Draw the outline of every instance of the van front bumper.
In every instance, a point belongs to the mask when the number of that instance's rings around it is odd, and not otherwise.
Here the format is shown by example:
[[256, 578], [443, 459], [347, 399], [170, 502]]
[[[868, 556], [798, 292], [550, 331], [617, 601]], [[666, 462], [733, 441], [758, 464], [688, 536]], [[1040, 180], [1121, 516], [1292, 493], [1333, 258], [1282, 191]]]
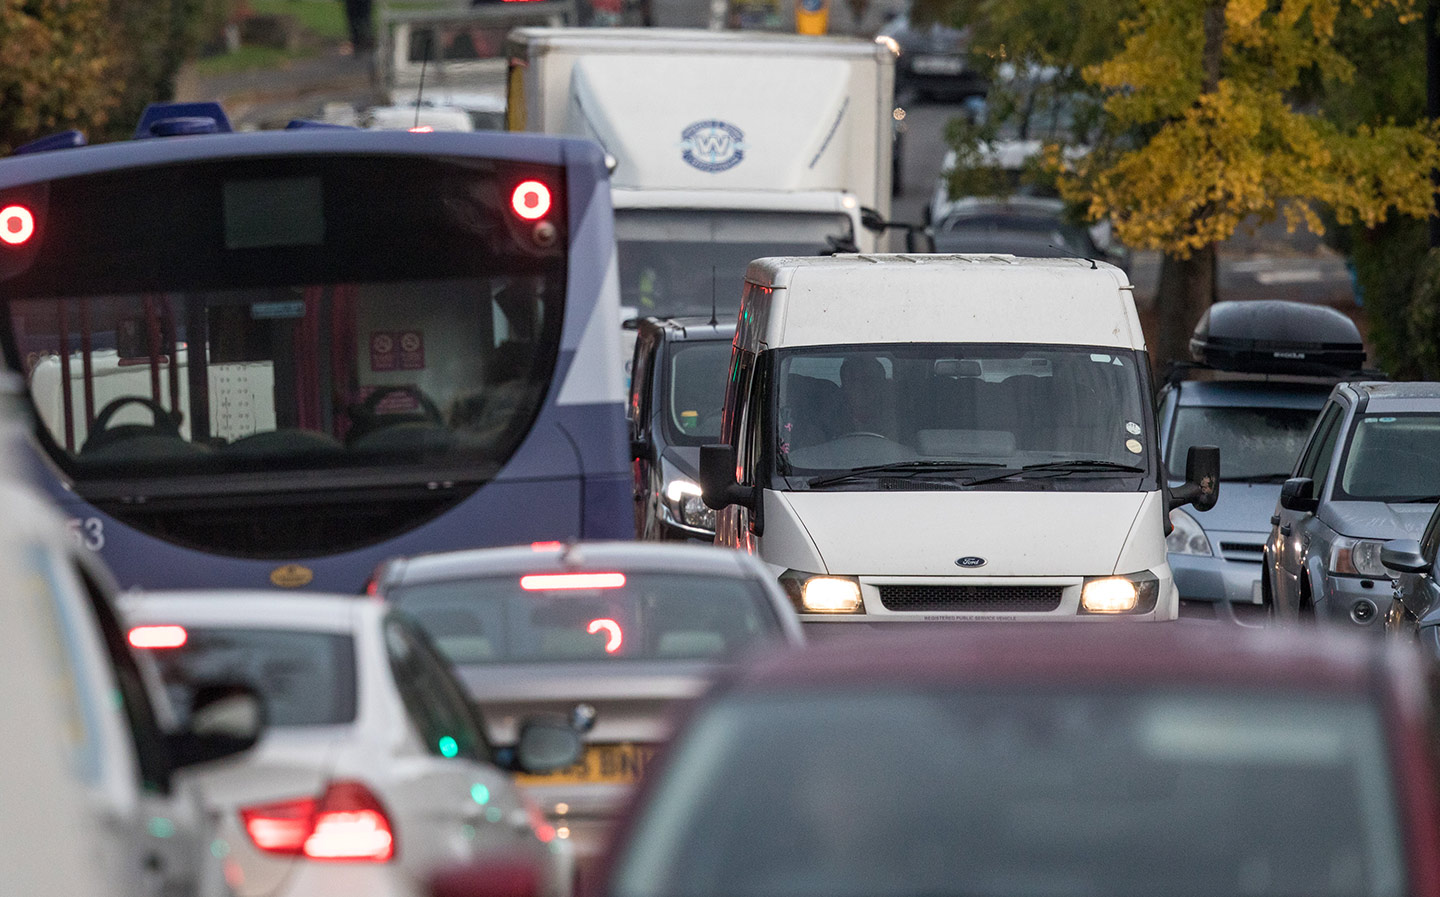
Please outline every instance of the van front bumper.
[[843, 627], [968, 622], [1143, 622], [1176, 620], [1180, 601], [1169, 568], [1163, 565], [1150, 571], [1158, 579], [1155, 606], [1146, 612], [1096, 613], [1081, 611], [1080, 598], [1086, 577], [876, 577], [858, 576], [864, 612], [824, 614], [800, 612], [799, 617], [809, 634], [826, 636]]

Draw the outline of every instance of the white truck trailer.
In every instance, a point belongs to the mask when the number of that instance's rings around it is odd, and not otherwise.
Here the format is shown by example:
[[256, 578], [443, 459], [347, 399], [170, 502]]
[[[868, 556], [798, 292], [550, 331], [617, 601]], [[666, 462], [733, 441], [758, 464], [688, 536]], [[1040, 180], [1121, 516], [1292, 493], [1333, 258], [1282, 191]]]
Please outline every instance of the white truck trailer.
[[889, 218], [894, 57], [888, 46], [860, 39], [674, 29], [526, 28], [510, 32], [506, 123], [509, 130], [585, 136], [598, 141], [613, 160], [612, 183], [622, 301], [632, 315], [711, 315], [713, 307], [723, 321], [736, 317], [746, 265], [757, 257], [882, 250], [887, 238], [861, 226], [862, 207]]

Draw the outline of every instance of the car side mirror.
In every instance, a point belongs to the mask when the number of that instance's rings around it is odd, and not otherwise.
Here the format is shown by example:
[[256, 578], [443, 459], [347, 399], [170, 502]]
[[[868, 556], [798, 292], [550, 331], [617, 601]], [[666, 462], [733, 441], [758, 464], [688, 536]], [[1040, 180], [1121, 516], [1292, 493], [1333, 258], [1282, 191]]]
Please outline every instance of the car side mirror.
[[521, 724], [518, 738], [514, 751], [514, 765], [521, 771], [529, 773], [542, 773], [564, 768], [579, 762], [584, 750], [581, 734], [571, 722], [563, 718], [538, 716], [526, 718]]
[[246, 751], [257, 743], [265, 728], [266, 716], [263, 699], [253, 687], [247, 684], [225, 683], [201, 685], [194, 693], [188, 724], [182, 731], [168, 734], [172, 768], [176, 769], [223, 759]]
[[1381, 562], [1384, 567], [1397, 573], [1424, 574], [1429, 572], [1430, 565], [1421, 552], [1419, 543], [1414, 540], [1391, 540], [1382, 545]]
[[1218, 500], [1219, 488], [1220, 452], [1217, 446], [1191, 446], [1187, 452], [1186, 465], [1186, 483], [1171, 490], [1167, 511], [1190, 503], [1199, 512], [1207, 511], [1214, 507]]
[[1318, 508], [1319, 502], [1314, 495], [1314, 480], [1307, 477], [1296, 477], [1286, 480], [1282, 487], [1279, 501], [1281, 506], [1286, 509], [1298, 512], [1313, 512]]
[[703, 501], [707, 507], [717, 511], [733, 504], [739, 504], [753, 510], [755, 506], [753, 491], [739, 484], [735, 478], [736, 454], [732, 446], [720, 444], [700, 446], [699, 475]]
[[431, 878], [429, 890], [430, 897], [541, 897], [545, 875], [535, 863], [522, 858], [497, 856], [441, 870]]

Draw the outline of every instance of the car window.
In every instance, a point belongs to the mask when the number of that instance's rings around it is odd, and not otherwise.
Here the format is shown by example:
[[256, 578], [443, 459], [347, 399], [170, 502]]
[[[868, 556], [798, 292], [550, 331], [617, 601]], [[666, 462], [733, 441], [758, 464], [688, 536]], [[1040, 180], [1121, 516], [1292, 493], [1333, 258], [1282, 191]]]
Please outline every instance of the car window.
[[73, 562], [71, 570], [81, 583], [95, 615], [114, 671], [118, 689], [117, 699], [127, 719], [136, 750], [141, 784], [144, 789], [156, 793], [166, 793], [169, 789], [169, 753], [167, 743], [144, 683], [144, 679], [105, 591], [79, 562]]
[[1354, 425], [1334, 494], [1334, 498], [1367, 501], [1434, 501], [1440, 498], [1440, 414], [1396, 414], [1372, 413], [1360, 416]]
[[1404, 845], [1381, 713], [1359, 700], [1300, 693], [1234, 689], [1221, 693], [1118, 689], [1086, 693], [1063, 688], [983, 691], [921, 682], [875, 689], [814, 687], [720, 698], [693, 722], [672, 752], [617, 852], [607, 892], [618, 897], [732, 897], [738, 895], [909, 897], [916, 895], [1077, 895], [1211, 897], [1398, 896], [1406, 892]]
[[666, 572], [613, 572], [487, 576], [410, 585], [390, 591], [386, 596], [428, 632], [438, 648], [454, 664], [508, 663], [621, 662], [628, 660], [719, 660], [745, 650], [784, 640], [780, 620], [760, 584], [749, 578]]
[[412, 723], [417, 727], [428, 752], [446, 758], [462, 758], [482, 762], [490, 762], [491, 753], [480, 726], [478, 714], [465, 698], [463, 690], [450, 671], [429, 647], [424, 636], [399, 615], [392, 615], [384, 622], [384, 636], [395, 683]]
[[1340, 420], [1343, 410], [1336, 402], [1330, 402], [1322, 413], [1305, 452], [1296, 470], [1296, 476], [1314, 478], [1317, 495], [1323, 488], [1324, 478], [1329, 468]]
[[1262, 407], [1183, 406], [1175, 414], [1172, 437], [1167, 448], [1167, 471], [1172, 478], [1184, 479], [1187, 450], [1194, 445], [1217, 445], [1220, 449], [1222, 480], [1252, 479], [1272, 477], [1278, 481], [1285, 479], [1294, 467], [1317, 417], [1313, 409]]
[[672, 441], [680, 445], [702, 445], [719, 441], [726, 383], [732, 351], [730, 342], [714, 341], [698, 341], [693, 343], [677, 342], [671, 344], [669, 356], [667, 409]]
[[179, 713], [187, 713], [197, 686], [204, 683], [244, 682], [259, 690], [265, 705], [267, 725], [278, 727], [345, 724], [355, 720], [357, 708], [357, 680], [353, 637], [348, 634], [269, 628], [188, 627], [184, 646], [151, 651], [173, 703]]

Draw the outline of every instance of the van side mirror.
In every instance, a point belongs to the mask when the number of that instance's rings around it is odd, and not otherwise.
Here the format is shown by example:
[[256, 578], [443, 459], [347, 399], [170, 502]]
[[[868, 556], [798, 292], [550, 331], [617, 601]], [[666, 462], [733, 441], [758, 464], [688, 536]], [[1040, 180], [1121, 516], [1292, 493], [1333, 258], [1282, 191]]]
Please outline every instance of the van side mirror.
[[861, 207], [860, 212], [860, 221], [863, 227], [872, 232], [880, 233], [887, 229], [888, 225], [883, 216], [875, 209], [868, 207]]
[[1186, 482], [1171, 491], [1167, 510], [1190, 504], [1198, 511], [1207, 511], [1214, 507], [1218, 500], [1219, 488], [1220, 453], [1217, 446], [1191, 446], [1187, 452], [1186, 467]]
[[1419, 543], [1414, 540], [1391, 540], [1382, 545], [1381, 560], [1383, 566], [1398, 573], [1424, 574], [1429, 572], [1430, 565], [1421, 552]]
[[736, 453], [732, 446], [720, 444], [700, 446], [699, 475], [703, 501], [707, 507], [717, 511], [735, 503], [754, 510], [755, 500], [752, 491], [739, 484], [735, 479]]
[[1283, 483], [1279, 503], [1284, 509], [1300, 512], [1313, 512], [1318, 508], [1319, 502], [1314, 495], [1314, 483], [1312, 479], [1307, 477], [1295, 477], [1287, 480]]
[[188, 723], [182, 731], [167, 734], [172, 770], [222, 759], [247, 751], [258, 742], [266, 723], [265, 707], [261, 696], [251, 685], [235, 683], [203, 685], [195, 690]]

